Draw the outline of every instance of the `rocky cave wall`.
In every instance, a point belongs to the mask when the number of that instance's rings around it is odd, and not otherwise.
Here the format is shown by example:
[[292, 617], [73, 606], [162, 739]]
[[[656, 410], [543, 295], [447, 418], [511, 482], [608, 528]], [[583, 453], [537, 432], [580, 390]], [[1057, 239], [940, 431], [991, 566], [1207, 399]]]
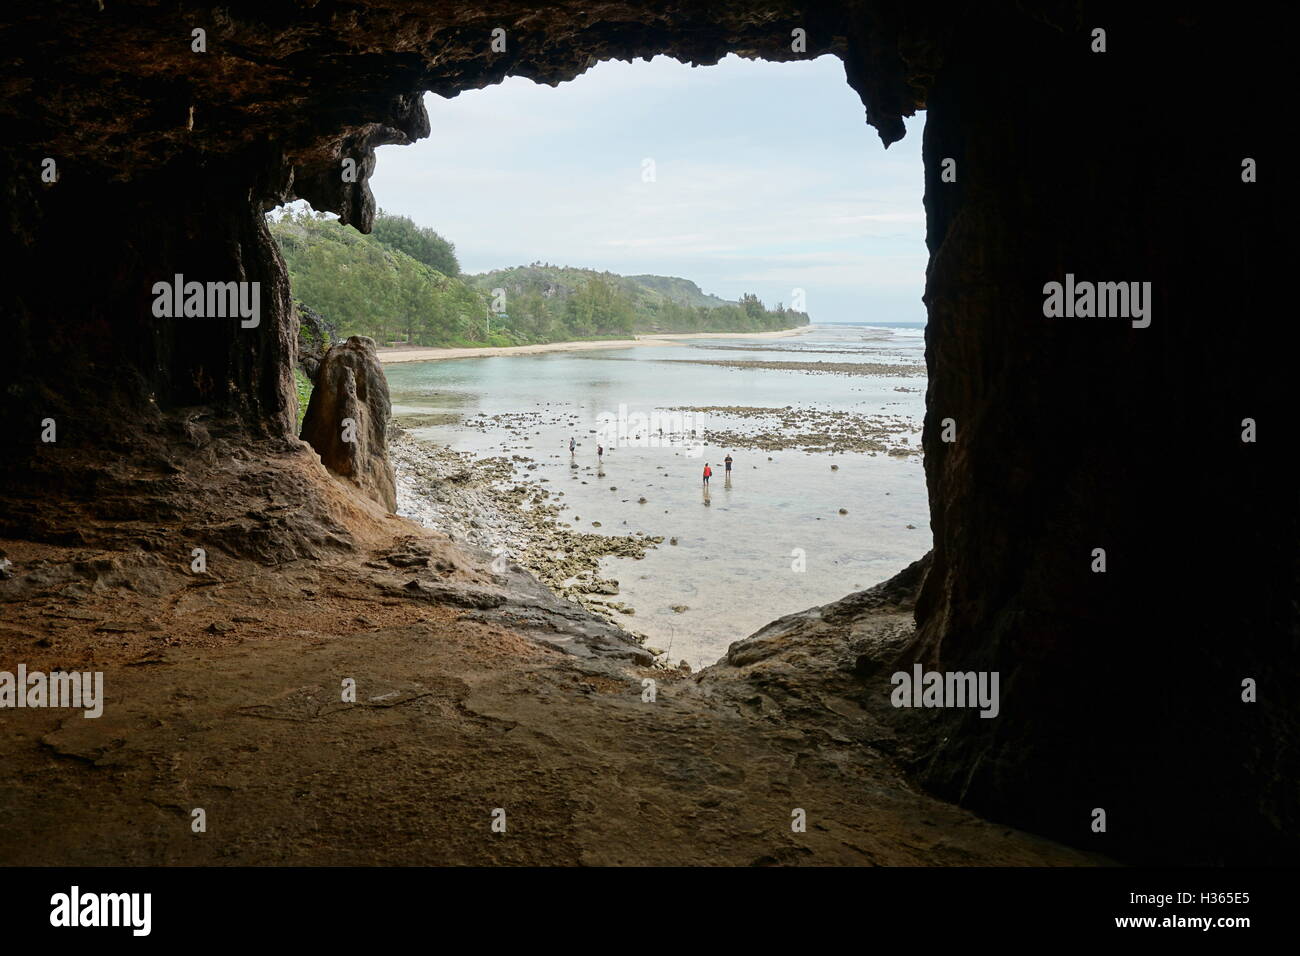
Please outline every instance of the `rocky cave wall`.
[[[260, 218], [267, 207], [300, 196], [367, 231], [375, 146], [431, 135], [419, 91], [451, 95], [513, 74], [562, 82], [600, 59], [665, 53], [708, 64], [733, 51], [782, 61], [834, 52], [886, 145], [903, 134], [901, 117], [925, 107], [930, 391], [924, 442], [935, 545], [911, 657], [941, 669], [994, 669], [1002, 674], [1002, 715], [994, 721], [955, 711], [900, 713], [926, 742], [916, 770], [930, 786], [987, 814], [1128, 858], [1265, 859], [1295, 852], [1297, 767], [1296, 484], [1284, 467], [1295, 321], [1279, 309], [1294, 201], [1284, 187], [1279, 95], [1288, 89], [1284, 40], [1295, 17], [1282, 5], [1191, 14], [1107, 4], [982, 4], [960, 13], [932, 3], [562, 3], [261, 0], [220, 5], [134, 1], [3, 9], [0, 43], [17, 54], [0, 69], [0, 179], [6, 192], [0, 313], [9, 353], [0, 423], [5, 487], [32, 507], [8, 510], [0, 534], [46, 534], [70, 453], [129, 455], [133, 433], [197, 414], [255, 442], [292, 442], [294, 326], [283, 266]], [[1081, 279], [1153, 282], [1153, 324], [1043, 318], [1042, 285], [1070, 271]], [[178, 273], [200, 281], [261, 281], [261, 321], [156, 319], [150, 310], [153, 283]], [[1259, 681], [1259, 704], [1240, 702], [1242, 678]], [[1260, 182], [1241, 183], [1242, 158], [1260, 162]], [[45, 418], [59, 421], [59, 444], [38, 441]], [[1106, 28], [1108, 52], [1090, 52], [1092, 27]], [[1258, 421], [1259, 442], [1241, 442], [1241, 420]], [[1089, 830], [1095, 807], [1110, 817], [1106, 835]], [[790, 50], [793, 28], [807, 29], [807, 52]], [[41, 182], [43, 159], [57, 162], [58, 182]], [[1107, 572], [1090, 571], [1096, 547], [1107, 549]], [[506, 30], [507, 51], [491, 51], [491, 30]], [[193, 51], [193, 29], [206, 29], [206, 53]], [[354, 184], [340, 174], [347, 158], [362, 172]], [[946, 158], [956, 159], [956, 182], [941, 178]], [[957, 441], [943, 442], [942, 422], [952, 418]]]
[[[1284, 130], [1269, 92], [1286, 88], [1278, 22], [1247, 11], [1196, 19], [1091, 8], [1074, 29], [1019, 16], [987, 14], [964, 30], [929, 98], [924, 148], [930, 264], [927, 279], [929, 388], [924, 443], [936, 551], [917, 613], [922, 636], [913, 656], [937, 669], [999, 670], [1003, 709], [994, 721], [951, 710], [934, 719], [922, 775], [933, 788], [983, 812], [1129, 859], [1223, 861], [1296, 859], [1300, 779], [1297, 755], [1297, 481], [1293, 470], [1295, 322], [1286, 317], [1295, 202], [1284, 181]], [[1043, 286], [1069, 273], [1081, 280], [1150, 281], [1153, 301], [1148, 328], [1115, 318], [1046, 318]], [[1092, 27], [1107, 28], [1107, 52], [1091, 52]], [[1242, 182], [1245, 158], [1273, 172]], [[1108, 812], [1106, 834], [1090, 830], [1095, 808]], [[1241, 700], [1246, 678], [1258, 682], [1258, 703]], [[956, 159], [956, 183], [942, 182], [942, 162]], [[1242, 441], [1246, 418], [1258, 427], [1256, 442]], [[1105, 551], [1105, 573], [1093, 570], [1098, 547]], [[956, 441], [942, 440], [951, 417]]]

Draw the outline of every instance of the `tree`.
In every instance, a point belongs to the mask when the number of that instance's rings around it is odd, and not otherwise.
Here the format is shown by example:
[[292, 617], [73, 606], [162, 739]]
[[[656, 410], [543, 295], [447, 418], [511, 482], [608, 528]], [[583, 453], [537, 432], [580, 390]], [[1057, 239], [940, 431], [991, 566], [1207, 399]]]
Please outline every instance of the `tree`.
[[396, 301], [395, 309], [408, 344], [412, 343], [417, 329], [422, 332], [423, 318], [431, 309], [434, 293], [433, 276], [424, 268], [398, 269], [394, 292]]
[[392, 249], [403, 252], [420, 262], [450, 276], [458, 276], [461, 270], [455, 254], [454, 245], [431, 229], [419, 227], [409, 217], [392, 215], [381, 210], [376, 214], [372, 234], [379, 242]]

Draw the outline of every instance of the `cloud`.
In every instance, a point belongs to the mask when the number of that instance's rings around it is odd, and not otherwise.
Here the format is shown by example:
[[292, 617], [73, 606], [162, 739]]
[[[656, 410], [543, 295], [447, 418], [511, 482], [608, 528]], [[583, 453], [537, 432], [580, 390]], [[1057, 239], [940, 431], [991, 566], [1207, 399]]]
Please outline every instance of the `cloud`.
[[[790, 286], [843, 288], [834, 308], [849, 313], [856, 293], [864, 302], [884, 293], [898, 301], [920, 300], [926, 263], [919, 121], [910, 121], [909, 136], [885, 153], [863, 122], [861, 102], [844, 81], [843, 66], [830, 57], [788, 65], [727, 58], [718, 66], [692, 69], [662, 56], [649, 62], [605, 63], [554, 89], [516, 78], [448, 100], [428, 97], [433, 136], [413, 146], [382, 148], [372, 186], [380, 205], [436, 229], [454, 242], [467, 272], [502, 267], [538, 259], [622, 272], [682, 275], [729, 297], [753, 290], [769, 301], [788, 298]], [[655, 182], [644, 182], [642, 159], [654, 159]], [[823, 317], [850, 321], [850, 314]]]
[[731, 274], [732, 281], [742, 282], [785, 283], [813, 285], [833, 285], [847, 288], [869, 286], [878, 289], [918, 288], [922, 287], [928, 258], [923, 255], [897, 255], [893, 256], [864, 256], [838, 261], [798, 260], [786, 263], [779, 263]]

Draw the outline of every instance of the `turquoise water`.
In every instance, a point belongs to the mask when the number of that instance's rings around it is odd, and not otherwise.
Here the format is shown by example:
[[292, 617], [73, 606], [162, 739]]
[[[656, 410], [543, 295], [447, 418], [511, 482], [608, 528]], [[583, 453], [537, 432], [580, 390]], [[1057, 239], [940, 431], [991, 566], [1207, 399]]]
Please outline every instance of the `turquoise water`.
[[[917, 449], [924, 410], [924, 376], [849, 376], [801, 371], [676, 364], [672, 360], [865, 362], [923, 366], [924, 333], [917, 327], [815, 326], [799, 336], [777, 339], [687, 339], [673, 345], [454, 360], [386, 366], [396, 415], [438, 413], [456, 416], [449, 424], [415, 429], [416, 437], [480, 455], [523, 455], [539, 467], [517, 473], [564, 495], [565, 517], [581, 530], [620, 534], [638, 530], [679, 540], [650, 551], [644, 559], [604, 558], [602, 573], [621, 582], [618, 600], [637, 609], [625, 626], [648, 635], [648, 643], [697, 668], [714, 662], [729, 645], [781, 615], [833, 600], [883, 580], [925, 553], [932, 544], [921, 456], [720, 448], [691, 439], [690, 429], [720, 428], [745, 433], [773, 423], [716, 413], [672, 413], [679, 406], [743, 406], [898, 416], [911, 448]], [[639, 415], [659, 417], [638, 441], [630, 439]], [[729, 450], [735, 460], [732, 480], [726, 482], [721, 460]], [[706, 493], [700, 474], [707, 460], [716, 472]], [[572, 460], [567, 449], [570, 435], [579, 443]], [[597, 440], [606, 446], [603, 461], [596, 457]], [[621, 414], [630, 427], [612, 427]]]

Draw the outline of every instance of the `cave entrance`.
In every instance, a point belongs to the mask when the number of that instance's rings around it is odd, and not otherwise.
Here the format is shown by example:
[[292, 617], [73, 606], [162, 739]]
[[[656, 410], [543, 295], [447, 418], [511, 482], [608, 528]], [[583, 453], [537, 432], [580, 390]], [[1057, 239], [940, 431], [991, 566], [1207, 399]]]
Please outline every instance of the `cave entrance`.
[[[472, 7], [350, 1], [304, 5], [290, 21], [276, 5], [207, 14], [203, 5], [55, 5], [42, 17], [0, 15], [11, 41], [38, 54], [9, 57], [2, 67], [15, 104], [1, 119], [0, 162], [7, 186], [3, 312], [10, 360], [0, 424], [7, 502], [0, 519], [9, 538], [69, 549], [64, 559], [9, 547], [0, 559], [22, 569], [47, 561], [100, 573], [97, 549], [147, 550], [158, 565], [189, 569], [196, 522], [214, 546], [270, 565], [348, 542], [321, 502], [346, 510], [352, 501], [311, 473], [294, 431], [292, 302], [264, 212], [296, 197], [369, 230], [374, 149], [431, 135], [422, 91], [448, 96], [517, 74], [549, 83], [570, 80], [604, 57], [663, 53], [712, 64], [731, 51], [786, 62], [834, 52], [885, 142], [902, 138], [906, 117], [925, 110], [927, 427], [924, 437], [934, 548], [916, 611], [918, 638], [909, 650], [932, 668], [1002, 673], [998, 719], [941, 714], [921, 771], [925, 784], [984, 813], [1098, 849], [1139, 851], [1169, 862], [1291, 861], [1296, 853], [1297, 713], [1289, 679], [1297, 671], [1294, 468], [1283, 456], [1292, 415], [1296, 326], [1279, 296], [1293, 261], [1286, 132], [1271, 98], [1241, 91], [1288, 88], [1290, 7], [1226, 17], [1149, 5], [986, 5], [753, 3], [642, 8], [614, 3]], [[261, 321], [246, 329], [234, 318], [179, 322], [153, 314], [151, 287], [175, 277], [261, 283]], [[1043, 285], [1072, 275], [1099, 282], [1151, 282], [1153, 320], [1057, 320], [1043, 314]], [[304, 507], [269, 510], [251, 464], [277, 471], [279, 495]], [[1092, 829], [1091, 809], [1107, 809], [1114, 840]], [[699, 561], [725, 561], [730, 543], [721, 539]], [[632, 152], [633, 189], [647, 153]], [[1245, 680], [1261, 689], [1257, 701], [1241, 699]], [[185, 40], [206, 30], [204, 52]]]
[[[866, 126], [840, 60], [830, 55], [789, 64], [727, 56], [718, 65], [694, 68], [670, 58], [605, 62], [553, 89], [518, 78], [448, 99], [425, 97], [434, 134], [416, 144], [381, 148], [371, 182], [379, 209], [371, 237], [294, 210], [274, 221], [296, 298], [339, 337], [367, 334], [380, 344], [401, 436], [392, 446], [402, 513], [520, 563], [548, 584], [642, 638], [672, 663], [706, 666], [768, 621], [874, 585], [924, 555], [931, 545], [920, 441], [924, 412], [924, 235], [920, 119], [910, 122], [910, 135], [886, 153]], [[454, 471], [457, 454], [487, 479], [458, 497], [429, 473]]]

